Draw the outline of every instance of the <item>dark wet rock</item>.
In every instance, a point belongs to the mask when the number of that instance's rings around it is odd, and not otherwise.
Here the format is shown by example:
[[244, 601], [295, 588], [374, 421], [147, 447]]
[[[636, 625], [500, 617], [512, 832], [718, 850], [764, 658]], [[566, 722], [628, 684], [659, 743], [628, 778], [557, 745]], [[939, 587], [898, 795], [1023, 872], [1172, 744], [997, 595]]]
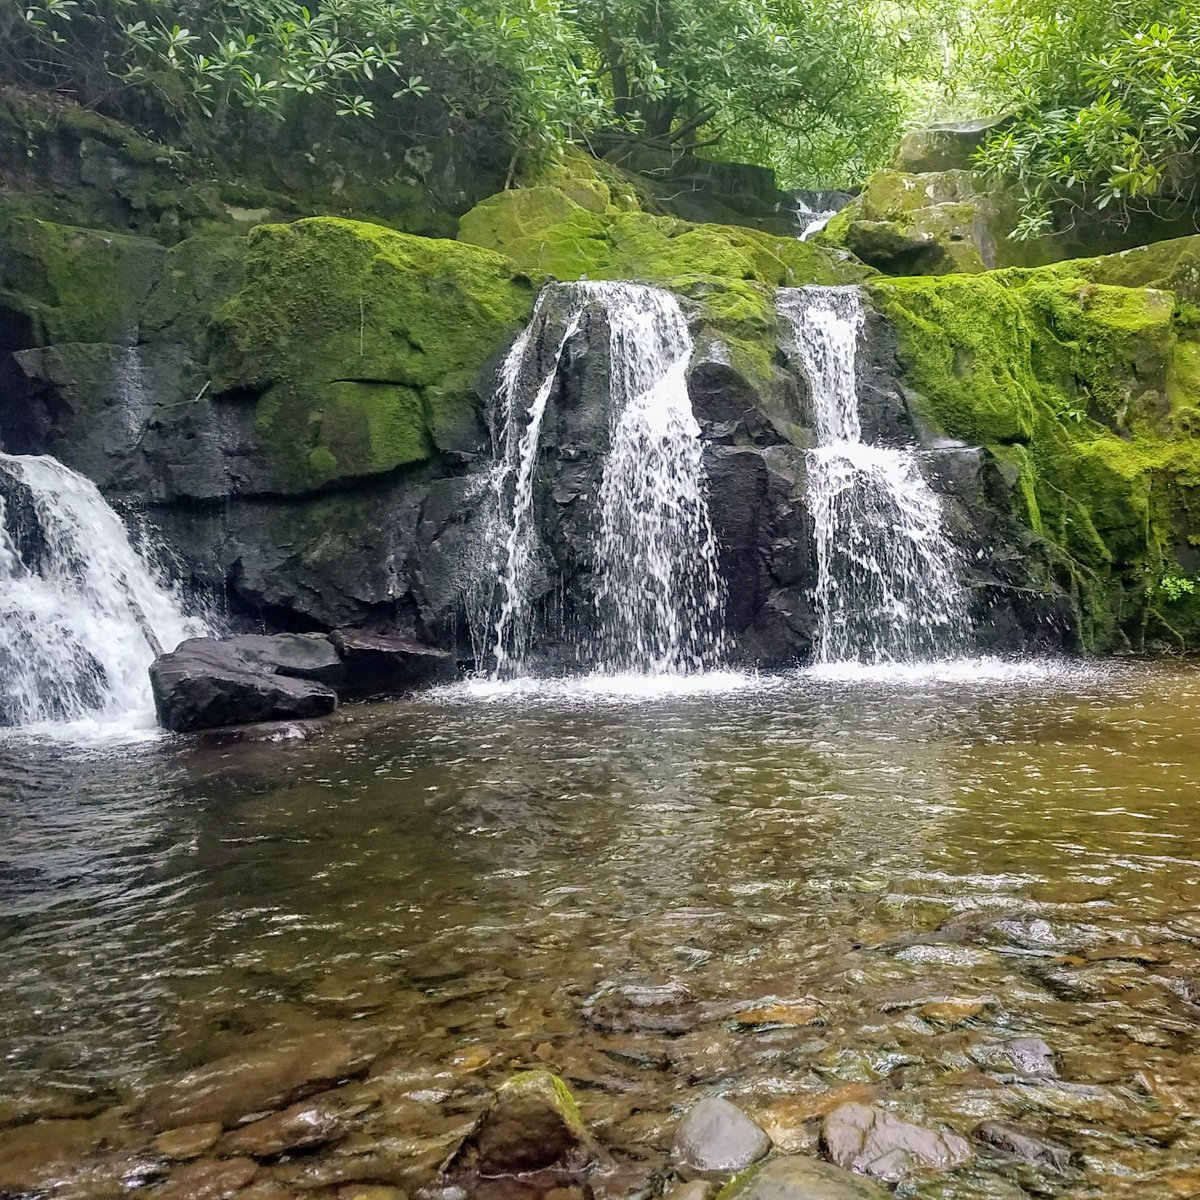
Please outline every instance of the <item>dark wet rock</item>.
[[453, 655], [401, 637], [347, 629], [334, 631], [332, 640], [344, 664], [346, 673], [345, 693], [360, 696], [376, 696], [401, 692], [432, 683], [449, 681], [457, 673]]
[[1075, 1153], [1068, 1147], [1012, 1125], [996, 1121], [988, 1121], [980, 1124], [973, 1132], [974, 1138], [981, 1143], [999, 1151], [1060, 1172], [1065, 1172], [1070, 1166]]
[[194, 639], [184, 642], [176, 651], [158, 657], [149, 670], [158, 723], [171, 731], [186, 732], [229, 725], [327, 715], [335, 710], [339, 699], [333, 689], [321, 683], [281, 675], [248, 661], [235, 647], [215, 639]]
[[962, 1165], [971, 1159], [972, 1152], [966, 1139], [949, 1130], [934, 1130], [904, 1121], [883, 1109], [858, 1103], [848, 1103], [832, 1111], [823, 1120], [820, 1146], [829, 1159], [839, 1166], [889, 1182], [898, 1182], [914, 1172], [924, 1170], [948, 1170]]
[[227, 1200], [251, 1183], [258, 1172], [258, 1164], [247, 1158], [219, 1159], [197, 1159], [175, 1170], [165, 1184], [153, 1193], [157, 1200]]
[[521, 1175], [553, 1169], [577, 1172], [599, 1156], [599, 1148], [584, 1124], [578, 1108], [568, 1088], [559, 1077], [545, 1071], [528, 1071], [512, 1076], [499, 1089], [468, 1135], [446, 1161], [443, 1170], [448, 1179]]
[[223, 644], [236, 653], [247, 663], [271, 673], [323, 683], [335, 689], [345, 684], [346, 668], [334, 644], [327, 635], [318, 633], [284, 633], [269, 635], [240, 635], [222, 640]]
[[153, 1140], [152, 1149], [165, 1158], [180, 1161], [185, 1161], [200, 1157], [213, 1147], [219, 1139], [222, 1131], [222, 1126], [214, 1121], [167, 1130]]
[[246, 1115], [277, 1109], [339, 1081], [364, 1074], [382, 1049], [374, 1040], [323, 1029], [303, 1037], [285, 1039], [271, 1046], [254, 1048], [213, 1061], [151, 1091], [143, 1108], [143, 1116], [160, 1131], [190, 1124], [216, 1122], [227, 1127]]
[[876, 1184], [855, 1174], [816, 1159], [802, 1156], [789, 1156], [776, 1159], [759, 1168], [744, 1173], [722, 1192], [723, 1200], [889, 1200], [890, 1193]]
[[759, 1125], [734, 1105], [721, 1098], [711, 1097], [700, 1101], [690, 1110], [677, 1131], [671, 1151], [672, 1161], [678, 1173], [686, 1177], [723, 1178], [745, 1169], [764, 1157], [771, 1148], [770, 1138]]
[[1056, 1078], [1058, 1074], [1056, 1054], [1043, 1039], [1031, 1037], [1013, 1039], [1005, 1043], [1004, 1048], [1016, 1071], [1022, 1074], [1038, 1077]]
[[336, 1100], [315, 1097], [232, 1131], [221, 1141], [220, 1154], [231, 1156], [243, 1155], [261, 1159], [276, 1157], [285, 1152], [322, 1145], [336, 1140], [345, 1132], [346, 1118]]

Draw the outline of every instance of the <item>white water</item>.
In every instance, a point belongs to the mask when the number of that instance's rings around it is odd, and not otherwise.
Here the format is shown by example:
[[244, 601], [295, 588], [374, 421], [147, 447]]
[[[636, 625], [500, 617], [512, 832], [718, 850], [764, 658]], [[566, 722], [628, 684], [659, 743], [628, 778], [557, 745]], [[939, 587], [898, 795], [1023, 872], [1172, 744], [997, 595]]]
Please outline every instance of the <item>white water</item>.
[[121, 731], [154, 725], [153, 706], [147, 671], [155, 655], [151, 635], [168, 652], [187, 638], [209, 633], [202, 621], [184, 616], [180, 601], [133, 546], [122, 523], [91, 482], [51, 458], [0, 454], [0, 472], [15, 483], [7, 506], [0, 495], [0, 723], [49, 731], [63, 723]]
[[818, 444], [808, 455], [808, 493], [814, 521], [818, 567], [816, 598], [819, 625], [814, 657], [817, 664], [852, 662], [880, 664], [955, 657], [965, 649], [965, 601], [958, 579], [957, 554], [943, 531], [939, 499], [922, 477], [915, 451], [864, 443], [858, 409], [856, 355], [864, 314], [858, 288], [808, 288], [780, 290], [777, 301], [780, 315], [791, 324], [797, 356], [810, 384]]
[[[653, 675], [697, 671], [713, 665], [721, 656], [724, 595], [704, 492], [702, 447], [685, 380], [693, 345], [676, 298], [660, 289], [627, 283], [581, 282], [549, 286], [540, 296], [529, 325], [515, 343], [502, 368], [494, 416], [496, 464], [491, 478], [496, 507], [489, 538], [494, 576], [499, 582], [495, 617], [481, 623], [487, 635], [481, 658], [497, 679], [523, 673], [531, 639], [536, 595], [548, 567], [539, 554], [534, 488], [542, 426], [568, 341], [580, 328], [589, 308], [601, 315], [608, 330], [610, 372], [609, 423], [610, 443], [597, 498], [595, 554], [595, 629], [580, 634], [580, 657], [602, 672], [630, 672]], [[522, 383], [531, 381], [527, 403], [520, 402]]]

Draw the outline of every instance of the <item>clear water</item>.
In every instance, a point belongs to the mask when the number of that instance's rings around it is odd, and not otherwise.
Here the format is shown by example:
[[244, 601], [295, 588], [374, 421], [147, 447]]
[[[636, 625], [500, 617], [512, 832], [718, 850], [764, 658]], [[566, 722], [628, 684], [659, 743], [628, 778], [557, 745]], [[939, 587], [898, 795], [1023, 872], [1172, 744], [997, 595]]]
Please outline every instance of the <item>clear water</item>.
[[0, 455], [0, 470], [26, 486], [32, 499], [32, 519], [40, 533], [36, 550], [23, 549], [14, 527], [19, 515], [0, 502], [0, 705], [12, 725], [31, 726], [64, 723], [76, 732], [92, 723], [107, 727], [153, 727], [154, 717], [147, 671], [156, 653], [153, 642], [170, 651], [182, 640], [209, 632], [203, 620], [186, 616], [178, 595], [131, 542], [125, 527], [91, 482], [50, 457]]
[[808, 454], [808, 495], [814, 523], [818, 571], [815, 597], [818, 619], [815, 659], [822, 664], [850, 661], [877, 663], [952, 657], [965, 651], [966, 614], [957, 552], [943, 531], [939, 499], [924, 480], [914, 449], [872, 445], [863, 440], [857, 392], [856, 349], [865, 318], [859, 289], [810, 287], [777, 292], [777, 310], [792, 329], [792, 348], [810, 384], [818, 445]]
[[[7, 740], [0, 747], [0, 1123], [136, 1101], [145, 1085], [244, 1045], [306, 1029], [386, 1032], [400, 1052], [359, 1088], [374, 1101], [351, 1137], [304, 1160], [329, 1165], [371, 1151], [417, 1188], [509, 1070], [541, 1063], [565, 1073], [602, 1141], [623, 1155], [663, 1162], [682, 1109], [701, 1095], [721, 1093], [756, 1113], [787, 1148], [813, 1150], [813, 1113], [835, 1089], [863, 1088], [908, 1120], [943, 1121], [965, 1134], [984, 1118], [1010, 1119], [1077, 1148], [1083, 1165], [1066, 1178], [985, 1155], [950, 1176], [916, 1181], [905, 1194], [931, 1200], [1015, 1200], [1028, 1195], [1115, 1200], [1193, 1194], [1200, 1151], [1200, 915], [1200, 673], [1193, 665], [1079, 665], [966, 660], [919, 665], [847, 664], [787, 675], [463, 685], [394, 705], [350, 708], [323, 724], [273, 741], [164, 740], [104, 751]], [[738, 1009], [810, 995], [824, 1008], [813, 1027], [741, 1027]], [[1004, 1060], [1005, 1041], [1042, 1036], [1061, 1054], [1060, 1080], [1018, 1078]], [[980, 1007], [954, 1026], [923, 1019], [917, 1007], [944, 998]], [[1148, 963], [1110, 957], [1113, 946], [1152, 948]], [[150, 1136], [119, 1113], [131, 1140]]]
[[704, 490], [702, 447], [685, 380], [693, 345], [677, 299], [660, 289], [625, 283], [585, 282], [550, 285], [540, 296], [532, 318], [504, 361], [494, 404], [495, 464], [492, 473], [493, 517], [486, 531], [481, 584], [476, 600], [477, 657], [497, 680], [524, 673], [534, 622], [535, 598], [552, 570], [539, 533], [535, 489], [543, 424], [568, 341], [578, 332], [588, 309], [601, 313], [608, 330], [611, 373], [609, 402], [610, 443], [596, 500], [594, 628], [578, 632], [580, 661], [602, 671], [679, 672], [712, 666], [721, 655], [724, 594]]

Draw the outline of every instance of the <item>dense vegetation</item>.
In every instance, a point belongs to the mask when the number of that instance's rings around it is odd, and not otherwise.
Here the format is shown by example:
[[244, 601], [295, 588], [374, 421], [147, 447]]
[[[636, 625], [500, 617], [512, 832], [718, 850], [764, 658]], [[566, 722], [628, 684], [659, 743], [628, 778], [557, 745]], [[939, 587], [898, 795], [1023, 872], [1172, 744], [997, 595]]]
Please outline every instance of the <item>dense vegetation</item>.
[[1191, 0], [1005, 0], [895, 2], [884, 0], [315, 0], [307, 7], [290, 0], [0, 0], [0, 82], [56, 92], [211, 156], [297, 130], [300, 144], [311, 144], [322, 127], [341, 122], [363, 140], [430, 146], [447, 137], [466, 138], [478, 154], [528, 170], [570, 140], [603, 150], [622, 140], [775, 166], [785, 184], [848, 184], [887, 158], [906, 120], [955, 107], [1010, 116], [981, 154], [982, 167], [1018, 182], [1025, 204], [1019, 235], [1039, 234], [1058, 214], [1082, 207], [1123, 217], [1138, 208], [1190, 204], [1195, 186], [1192, 155], [1200, 122], [1200, 7]]
[[998, 0], [979, 9], [975, 28], [959, 49], [964, 71], [985, 105], [1013, 118], [989, 143], [980, 158], [982, 166], [1021, 185], [1025, 212], [1017, 235], [1034, 236], [1047, 228], [1055, 216], [1082, 209], [1127, 218], [1132, 212], [1193, 205], [1196, 186], [1193, 158], [1200, 121], [1200, 6], [1186, 0]]

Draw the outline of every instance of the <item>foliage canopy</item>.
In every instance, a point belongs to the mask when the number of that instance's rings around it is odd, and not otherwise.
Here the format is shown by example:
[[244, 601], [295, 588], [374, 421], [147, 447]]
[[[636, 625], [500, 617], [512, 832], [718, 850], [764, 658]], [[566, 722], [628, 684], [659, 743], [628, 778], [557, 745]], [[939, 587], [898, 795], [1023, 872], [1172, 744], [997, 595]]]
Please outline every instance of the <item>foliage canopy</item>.
[[903, 119], [892, 85], [928, 50], [933, 25], [875, 0], [531, 0], [311, 0], [307, 6], [290, 0], [0, 0], [0, 79], [63, 92], [87, 104], [207, 147], [220, 146], [273, 118], [370, 120], [420, 137], [485, 131], [514, 151], [534, 158], [562, 141], [626, 136], [662, 145], [709, 147], [716, 156], [749, 157], [779, 166], [788, 177], [848, 182], [887, 151]]

